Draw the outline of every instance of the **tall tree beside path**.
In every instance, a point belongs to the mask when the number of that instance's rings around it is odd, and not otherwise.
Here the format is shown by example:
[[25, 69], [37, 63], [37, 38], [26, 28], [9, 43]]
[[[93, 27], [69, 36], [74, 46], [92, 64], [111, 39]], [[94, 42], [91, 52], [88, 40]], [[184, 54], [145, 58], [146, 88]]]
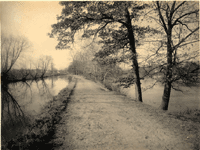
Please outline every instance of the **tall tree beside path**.
[[[166, 57], [167, 59], [165, 67], [161, 68], [165, 70], [165, 77], [164, 90], [162, 98], [162, 102], [160, 108], [164, 110], [168, 110], [168, 108], [170, 97], [171, 90], [173, 82], [183, 79], [186, 74], [183, 73], [183, 69], [181, 73], [181, 67], [183, 67], [183, 62], [189, 61], [198, 57], [199, 53], [198, 46], [194, 48], [193, 44], [199, 42], [199, 2], [186, 1], [182, 1], [176, 2], [177, 1], [169, 2], [171, 1], [166, 2], [156, 1], [155, 5], [157, 16], [155, 20], [161, 27], [164, 32], [164, 41], [162, 41], [161, 47], [163, 46], [166, 51]], [[161, 49], [160, 47], [156, 53]]]
[[[142, 102], [142, 96], [140, 79], [138, 62], [136, 48], [136, 41], [134, 33], [136, 29], [133, 23], [138, 20], [140, 14], [139, 12], [144, 9], [146, 5], [142, 2], [112, 2], [114, 1], [106, 2], [99, 1], [97, 2], [66, 2], [59, 2], [64, 7], [60, 16], [57, 17], [58, 22], [52, 25], [52, 30], [50, 34], [49, 33], [50, 37], [57, 36], [59, 42], [57, 46], [58, 49], [64, 49], [74, 42], [74, 35], [80, 30], [85, 29], [83, 37], [98, 36], [103, 33], [106, 34], [107, 32], [107, 37], [116, 31], [121, 31], [125, 33], [124, 37], [121, 37], [121, 40], [117, 39], [120, 41], [127, 41], [121, 46], [122, 48], [127, 47], [129, 48], [132, 54], [132, 58], [133, 68], [135, 72], [135, 80], [137, 87], [137, 91], [138, 95], [137, 100]], [[117, 43], [113, 42], [113, 46]], [[109, 30], [112, 28], [113, 31]], [[112, 40], [109, 41], [112, 43]]]

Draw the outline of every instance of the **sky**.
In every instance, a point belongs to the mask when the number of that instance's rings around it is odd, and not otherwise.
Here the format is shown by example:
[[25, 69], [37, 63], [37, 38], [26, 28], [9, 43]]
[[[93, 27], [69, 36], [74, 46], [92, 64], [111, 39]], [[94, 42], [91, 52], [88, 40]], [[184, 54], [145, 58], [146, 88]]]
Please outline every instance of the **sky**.
[[54, 60], [55, 67], [58, 69], [64, 69], [69, 65], [72, 60], [69, 50], [56, 50], [55, 47], [58, 43], [56, 39], [49, 38], [47, 34], [51, 32], [51, 24], [57, 23], [56, 16], [61, 14], [62, 8], [58, 1], [42, 1], [44, 2], [36, 1], [15, 1], [13, 2], [10, 1], [6, 2], [1, 2], [1, 31], [9, 35], [22, 36], [26, 37], [31, 43], [32, 47], [25, 52], [27, 58], [31, 57], [31, 59], [36, 60], [42, 55], [51, 55]]
[[[59, 5], [59, 1], [9, 1], [5, 2], [1, 2], [1, 7], [0, 11], [1, 16], [0, 21], [1, 19], [1, 31], [8, 34], [24, 36], [31, 42], [32, 46], [29, 50], [25, 52], [26, 59], [32, 59], [36, 61], [41, 55], [51, 55], [54, 60], [55, 67], [58, 69], [63, 69], [69, 66], [69, 65], [72, 60], [70, 50], [56, 50], [55, 48], [58, 43], [56, 39], [49, 38], [47, 34], [51, 32], [51, 25], [57, 23], [56, 16], [61, 14], [62, 8], [63, 7]], [[80, 49], [84, 44], [89, 42], [79, 40], [75, 45], [75, 49]], [[143, 47], [138, 48], [138, 53], [147, 55], [147, 53]]]
[[[1, 2], [1, 31], [7, 34], [15, 35], [24, 36], [31, 42], [32, 46], [28, 51], [24, 52], [22, 59], [17, 61], [15, 66], [16, 68], [21, 67], [24, 62], [24, 54], [27, 59], [27, 64], [29, 60], [37, 61], [41, 55], [48, 55], [52, 56], [53, 60], [54, 60], [55, 68], [59, 69], [63, 69], [69, 66], [69, 65], [72, 60], [71, 54], [69, 50], [56, 50], [55, 48], [58, 43], [56, 39], [50, 38], [47, 34], [51, 32], [51, 25], [57, 23], [56, 15], [60, 15], [63, 7], [59, 5], [59, 1], [9, 1], [5, 2]], [[75, 50], [80, 49], [89, 42], [76, 38], [80, 41], [75, 42]]]

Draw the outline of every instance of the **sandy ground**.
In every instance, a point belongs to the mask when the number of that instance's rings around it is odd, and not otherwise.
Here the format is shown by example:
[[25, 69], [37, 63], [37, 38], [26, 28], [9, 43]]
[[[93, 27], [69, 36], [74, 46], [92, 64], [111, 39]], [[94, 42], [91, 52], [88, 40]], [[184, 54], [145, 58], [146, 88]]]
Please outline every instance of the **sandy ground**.
[[190, 121], [178, 120], [164, 112], [153, 108], [152, 107], [132, 100], [122, 95], [106, 90], [103, 86], [92, 81], [87, 80], [81, 77], [77, 76], [78, 80], [76, 87], [67, 107], [66, 112], [63, 113], [61, 122], [57, 126], [55, 137], [57, 141], [63, 142], [62, 146], [55, 148], [59, 150], [186, 150], [199, 149], [199, 135], [200, 123]]

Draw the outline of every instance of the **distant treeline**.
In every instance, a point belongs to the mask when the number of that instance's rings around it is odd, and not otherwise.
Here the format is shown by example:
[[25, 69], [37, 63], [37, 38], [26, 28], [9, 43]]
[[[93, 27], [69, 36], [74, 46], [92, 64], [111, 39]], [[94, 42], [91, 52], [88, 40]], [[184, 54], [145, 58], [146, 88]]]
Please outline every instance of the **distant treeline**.
[[[2, 33], [1, 40], [1, 79], [3, 83], [7, 83], [12, 82], [30, 80], [35, 80], [41, 78], [43, 78], [54, 75], [66, 74], [66, 71], [57, 71], [57, 70], [54, 66], [53, 60], [52, 56], [48, 55], [41, 55], [38, 59], [32, 60], [32, 58], [28, 57], [23, 57], [24, 53], [25, 52], [29, 49], [30, 49], [31, 45], [29, 41], [25, 37], [9, 35]], [[16, 67], [20, 69], [15, 69]]]
[[[93, 61], [88, 60], [85, 55], [85, 57], [83, 60], [79, 57], [76, 61], [75, 59], [68, 68], [68, 72], [69, 72], [76, 75], [82, 75], [89, 79], [102, 82], [104, 83], [107, 82], [120, 82], [120, 84], [126, 87], [128, 87], [133, 84], [134, 84], [135, 80], [134, 71], [133, 69], [123, 69], [116, 64], [117, 63], [102, 64], [98, 62], [93, 60]], [[174, 82], [185, 85], [197, 83], [199, 82], [199, 78], [200, 72], [199, 67], [200, 69], [200, 64], [197, 62], [188, 61], [181, 65], [177, 68], [173, 68]], [[140, 79], [149, 78], [154, 78], [160, 82], [163, 82], [165, 77], [166, 69], [167, 66], [156, 64], [153, 64], [144, 66], [139, 67]]]
[[37, 69], [13, 69], [6, 74], [2, 73], [1, 76], [2, 83], [3, 82], [12, 82], [21, 81], [32, 80], [36, 80], [42, 78], [47, 78], [45, 77], [60, 75], [68, 73], [64, 70], [59, 70], [61, 71], [55, 70], [54, 71], [48, 70], [44, 73], [43, 70]]

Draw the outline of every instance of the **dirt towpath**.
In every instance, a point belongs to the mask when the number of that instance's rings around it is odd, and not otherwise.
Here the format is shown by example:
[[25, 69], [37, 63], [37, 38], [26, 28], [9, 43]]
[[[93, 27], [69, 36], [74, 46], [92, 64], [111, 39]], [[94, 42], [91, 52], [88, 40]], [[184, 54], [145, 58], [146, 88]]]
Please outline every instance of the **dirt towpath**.
[[[123, 96], [107, 90], [101, 85], [89, 80], [87, 80], [82, 77], [77, 76], [78, 79], [76, 87], [67, 107], [66, 111], [62, 116], [61, 122], [57, 126], [56, 135], [56, 139], [62, 141], [63, 145], [55, 149], [62, 150], [187, 150], [198, 149], [198, 145], [193, 143], [198, 139], [198, 127], [200, 127], [198, 123], [187, 121], [187, 122], [176, 119], [163, 112], [153, 108], [150, 106], [136, 102]], [[194, 130], [187, 131], [187, 127], [192, 125]]]

